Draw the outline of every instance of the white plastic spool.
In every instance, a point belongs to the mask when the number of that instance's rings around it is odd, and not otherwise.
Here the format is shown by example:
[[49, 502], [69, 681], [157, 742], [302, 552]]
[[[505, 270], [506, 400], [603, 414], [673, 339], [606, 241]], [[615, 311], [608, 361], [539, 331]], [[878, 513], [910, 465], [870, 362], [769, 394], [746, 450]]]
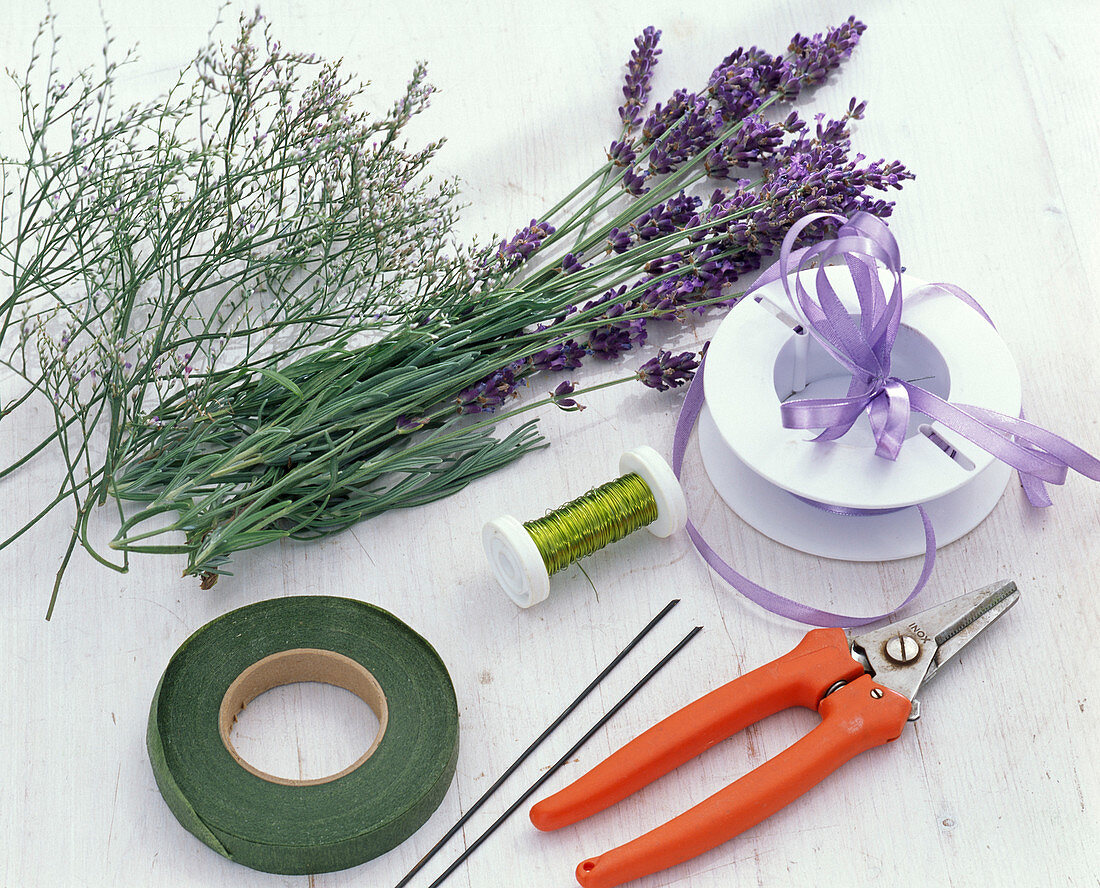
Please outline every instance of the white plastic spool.
[[[550, 592], [549, 574], [537, 546], [521, 522], [509, 514], [488, 522], [483, 528], [483, 543], [487, 557], [500, 585], [518, 606], [526, 608], [545, 600]], [[652, 447], [642, 445], [622, 454], [619, 464], [620, 476], [636, 472], [648, 486], [657, 504], [658, 517], [645, 528], [658, 537], [668, 537], [685, 526], [687, 518], [686, 500], [679, 483], [669, 465]]]
[[[992, 511], [1007, 485], [1012, 469], [960, 435], [914, 412], [898, 460], [879, 458], [866, 414], [837, 442], [814, 442], [815, 431], [782, 428], [780, 405], [784, 399], [843, 396], [851, 375], [809, 335], [798, 332], [781, 282], [775, 282], [738, 304], [721, 324], [708, 351], [705, 380], [705, 407], [700, 420], [700, 448], [708, 477], [728, 505], [749, 524], [777, 542], [811, 554], [851, 561], [883, 561], [924, 554], [925, 542], [919, 515], [906, 507], [921, 503], [933, 522], [938, 545], [945, 545], [972, 530]], [[904, 309], [892, 359], [891, 373], [954, 402], [1018, 416], [1021, 404], [1021, 379], [1009, 350], [993, 327], [960, 299], [903, 274]], [[858, 314], [858, 298], [846, 267], [829, 267], [828, 279], [849, 312]], [[896, 511], [886, 514], [853, 518], [827, 512], [795, 497], [842, 508]], [[889, 293], [893, 280], [882, 270], [882, 284]]]

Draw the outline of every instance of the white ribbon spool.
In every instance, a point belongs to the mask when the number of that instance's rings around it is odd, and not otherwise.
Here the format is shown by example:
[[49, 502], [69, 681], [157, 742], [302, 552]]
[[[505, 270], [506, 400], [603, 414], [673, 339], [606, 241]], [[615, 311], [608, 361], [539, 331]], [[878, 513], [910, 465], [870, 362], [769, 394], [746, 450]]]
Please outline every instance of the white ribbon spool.
[[[846, 395], [850, 374], [809, 335], [798, 332], [781, 282], [774, 282], [734, 307], [716, 332], [707, 355], [704, 410], [700, 420], [700, 447], [707, 474], [726, 503], [751, 526], [778, 542], [815, 555], [853, 561], [883, 561], [924, 554], [925, 542], [919, 517], [906, 506], [923, 505], [935, 528], [938, 546], [954, 541], [976, 527], [994, 509], [1010, 478], [1011, 468], [959, 435], [914, 412], [901, 453], [895, 461], [880, 458], [865, 414], [845, 436], [833, 442], [813, 442], [814, 431], [782, 428], [779, 404], [787, 399]], [[903, 274], [904, 309], [893, 353], [891, 373], [954, 402], [982, 407], [1010, 415], [1019, 415], [1022, 395], [1018, 369], [1004, 341], [986, 320], [954, 296]], [[828, 268], [829, 281], [850, 313], [859, 314], [856, 291], [846, 267]], [[831, 513], [797, 498], [846, 509], [895, 511], [856, 519]], [[893, 280], [882, 270], [882, 283], [888, 293]]]

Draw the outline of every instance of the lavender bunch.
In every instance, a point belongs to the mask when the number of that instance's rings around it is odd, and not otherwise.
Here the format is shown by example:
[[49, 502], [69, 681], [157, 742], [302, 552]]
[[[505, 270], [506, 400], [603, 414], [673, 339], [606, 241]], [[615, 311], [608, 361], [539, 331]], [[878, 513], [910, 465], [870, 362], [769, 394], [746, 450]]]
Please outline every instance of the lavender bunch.
[[[646, 28], [629, 59], [616, 137], [593, 175], [551, 209], [493, 247], [451, 245], [453, 183], [433, 183], [425, 170], [439, 143], [410, 151], [401, 130], [431, 99], [421, 67], [388, 114], [375, 118], [355, 109], [362, 89], [336, 65], [282, 49], [258, 15], [244, 19], [231, 47], [207, 46], [167, 98], [121, 110], [112, 105], [115, 66], [65, 83], [50, 56], [44, 105], [31, 94], [36, 63], [17, 84], [24, 101], [25, 158], [5, 160], [0, 259], [13, 291], [0, 305], [0, 361], [27, 383], [26, 392], [3, 406], [0, 422], [36, 398], [52, 408], [56, 431], [0, 472], [0, 479], [52, 445], [62, 455], [64, 475], [46, 508], [0, 545], [10, 545], [43, 514], [69, 500], [78, 514], [57, 582], [77, 544], [108, 566], [125, 571], [130, 553], [179, 554], [206, 588], [226, 572], [234, 552], [280, 539], [320, 537], [380, 513], [438, 500], [544, 444], [530, 420], [499, 439], [492, 432], [499, 419], [546, 404], [576, 411], [586, 390], [566, 379], [537, 401], [513, 402], [536, 373], [575, 373], [588, 359], [612, 360], [647, 343], [653, 325], [737, 299], [737, 283], [776, 250], [790, 224], [809, 211], [890, 213], [891, 204], [873, 194], [911, 178], [904, 166], [851, 154], [849, 123], [864, 113], [855, 99], [836, 120], [775, 113], [839, 67], [857, 43], [864, 25], [852, 19], [821, 35], [795, 38], [781, 57], [753, 47], [727, 55], [698, 93], [677, 89], [665, 103], [649, 104], [661, 32]], [[661, 352], [628, 377], [660, 390], [684, 384], [698, 364], [694, 354]], [[110, 498], [120, 519], [108, 554], [89, 540], [88, 516]]]
[[[553, 344], [476, 383], [462, 394], [463, 409], [495, 410], [513, 396], [532, 372], [578, 370], [589, 357], [610, 360], [646, 343], [652, 321], [683, 320], [686, 314], [737, 301], [738, 283], [776, 252], [791, 224], [808, 213], [828, 212], [846, 216], [861, 210], [888, 217], [894, 205], [879, 193], [899, 188], [913, 175], [899, 161], [870, 161], [851, 149], [851, 121], [862, 119], [867, 105], [854, 98], [835, 120], [819, 112], [808, 125], [795, 110], [779, 115], [777, 110], [821, 83], [850, 56], [866, 26], [851, 17], [834, 29], [808, 37], [796, 33], [784, 55], [773, 55], [755, 47], [736, 49], [715, 68], [702, 91], [676, 90], [666, 102], [648, 107], [661, 32], [649, 27], [637, 38], [628, 63], [619, 115], [623, 128], [607, 150], [607, 164], [554, 208], [499, 245], [499, 260], [511, 269], [518, 254], [540, 267], [523, 280], [524, 294], [548, 292], [561, 297], [555, 318], [539, 324], [535, 333], [559, 333]], [[686, 383], [698, 361], [689, 353], [677, 356], [662, 351], [630, 377], [660, 391]], [[831, 234], [834, 226], [823, 221], [805, 229], [799, 244]], [[601, 295], [568, 305], [570, 293], [605, 288]]]

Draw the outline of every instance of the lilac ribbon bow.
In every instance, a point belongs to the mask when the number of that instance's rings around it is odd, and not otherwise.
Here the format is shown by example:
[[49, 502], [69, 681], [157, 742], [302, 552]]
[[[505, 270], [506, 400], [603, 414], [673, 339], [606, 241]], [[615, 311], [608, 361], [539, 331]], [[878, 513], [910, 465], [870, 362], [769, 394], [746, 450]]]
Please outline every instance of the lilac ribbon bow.
[[[815, 440], [833, 440], [844, 435], [867, 410], [878, 453], [882, 458], [897, 459], [913, 409], [954, 430], [1017, 470], [1029, 500], [1035, 507], [1051, 505], [1045, 483], [1063, 484], [1070, 468], [1091, 479], [1100, 481], [1100, 460], [1062, 438], [1022, 419], [973, 406], [952, 404], [918, 386], [890, 374], [890, 355], [901, 320], [902, 302], [900, 250], [891, 232], [879, 218], [861, 211], [848, 220], [829, 213], [810, 214], [791, 227], [782, 244], [779, 260], [762, 274], [745, 295], [780, 279], [791, 303], [810, 334], [853, 374], [846, 397], [785, 402], [780, 408], [785, 428], [824, 429]], [[873, 616], [850, 616], [823, 611], [775, 593], [738, 573], [719, 556], [689, 520], [686, 529], [707, 564], [747, 598], [776, 614], [813, 625], [855, 627], [883, 619], [902, 609], [915, 598], [930, 577], [935, 557], [935, 538], [928, 514], [918, 505], [926, 540], [924, 567], [910, 594], [890, 613]], [[673, 470], [679, 479], [691, 432], [703, 407], [704, 358], [687, 393], [676, 427], [673, 450]], [[822, 263], [837, 256], [843, 258], [852, 276], [860, 306], [858, 323], [853, 320], [828, 281]], [[806, 226], [825, 217], [842, 223], [836, 238], [794, 251], [793, 245]], [[959, 298], [992, 325], [990, 317], [970, 295], [952, 284], [931, 285]], [[800, 281], [806, 265], [816, 258], [822, 262], [815, 275], [816, 301]], [[817, 502], [812, 505], [846, 515], [881, 514], [881, 510], [841, 509]], [[876, 267], [880, 261], [894, 281], [887, 297]]]
[[[806, 330], [852, 375], [846, 397], [792, 401], [781, 405], [781, 419], [785, 428], [823, 429], [815, 440], [834, 440], [843, 436], [866, 410], [876, 443], [876, 455], [894, 461], [902, 448], [911, 411], [916, 411], [953, 430], [1018, 471], [1029, 501], [1035, 506], [1052, 505], [1044, 484], [1063, 484], [1070, 468], [1093, 480], [1100, 480], [1100, 460], [1060, 437], [1022, 419], [975, 406], [954, 404], [890, 373], [890, 358], [902, 316], [901, 260], [897, 242], [885, 224], [875, 216], [860, 211], [849, 220], [826, 212], [807, 215], [790, 229], [782, 244], [779, 260], [764, 273], [747, 293], [780, 279], [793, 309], [806, 323]], [[824, 262], [837, 257], [843, 258], [853, 279], [861, 312], [854, 320], [829, 283]], [[798, 250], [791, 249], [801, 231], [820, 218], [842, 222], [836, 237]], [[990, 317], [968, 293], [950, 284], [932, 285], [962, 300], [992, 325]], [[801, 278], [808, 263], [819, 259], [814, 282], [815, 298], [806, 290]], [[889, 297], [884, 291], [876, 265], [881, 262], [893, 281]]]

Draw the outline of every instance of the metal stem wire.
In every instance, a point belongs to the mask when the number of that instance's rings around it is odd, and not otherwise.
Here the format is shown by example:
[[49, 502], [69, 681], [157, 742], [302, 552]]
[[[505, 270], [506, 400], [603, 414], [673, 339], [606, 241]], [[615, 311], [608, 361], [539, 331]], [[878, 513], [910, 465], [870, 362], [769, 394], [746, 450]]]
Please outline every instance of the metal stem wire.
[[527, 748], [459, 819], [446, 833], [397, 884], [394, 888], [403, 888], [416, 874], [440, 849], [447, 841], [455, 835], [489, 798], [528, 757], [583, 701], [597, 686], [648, 634], [681, 600], [677, 598], [669, 602], [614, 658], [540, 735]]
[[501, 815], [479, 836], [475, 839], [443, 873], [432, 882], [429, 888], [436, 888], [466, 860], [499, 826], [542, 786], [563, 764], [571, 759], [592, 736], [609, 720], [655, 675], [701, 631], [702, 627], [696, 626], [613, 706], [560, 758], [546, 771]]

